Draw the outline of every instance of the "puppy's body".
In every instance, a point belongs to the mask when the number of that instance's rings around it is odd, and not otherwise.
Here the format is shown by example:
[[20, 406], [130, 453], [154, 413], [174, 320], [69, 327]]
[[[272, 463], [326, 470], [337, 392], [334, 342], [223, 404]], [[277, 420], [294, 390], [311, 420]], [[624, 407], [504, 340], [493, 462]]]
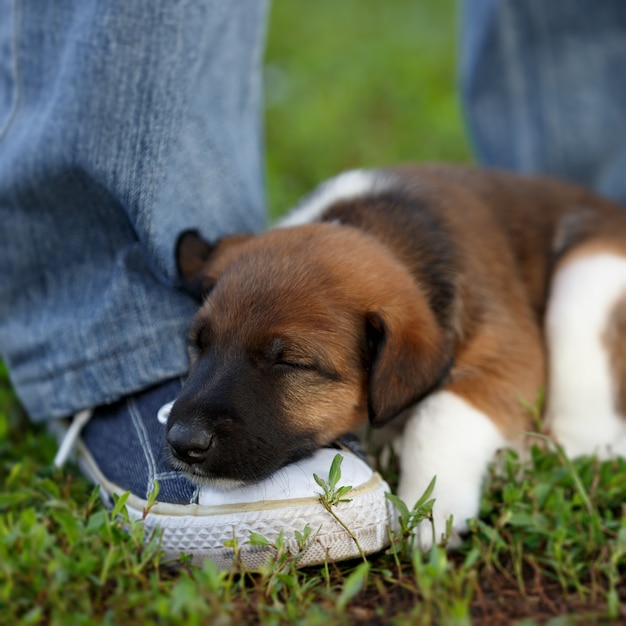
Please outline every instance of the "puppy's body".
[[200, 356], [168, 422], [168, 438], [179, 468], [212, 480], [255, 480], [368, 421], [377, 428], [402, 415], [406, 422], [401, 445], [400, 497], [412, 505], [435, 474], [437, 478], [435, 514], [437, 533], [451, 514], [458, 532], [478, 510], [481, 482], [497, 448], [520, 445], [532, 423], [524, 404], [533, 403], [544, 386], [548, 392], [546, 419], [555, 436], [572, 452], [626, 453], [626, 425], [621, 416], [626, 400], [626, 368], [619, 350], [626, 334], [626, 214], [615, 204], [572, 185], [468, 168], [425, 166], [346, 173], [320, 187], [276, 229], [258, 236], [226, 238], [215, 246], [201, 245], [192, 234], [180, 240], [179, 263], [184, 280], [211, 289], [196, 321], [194, 335]]

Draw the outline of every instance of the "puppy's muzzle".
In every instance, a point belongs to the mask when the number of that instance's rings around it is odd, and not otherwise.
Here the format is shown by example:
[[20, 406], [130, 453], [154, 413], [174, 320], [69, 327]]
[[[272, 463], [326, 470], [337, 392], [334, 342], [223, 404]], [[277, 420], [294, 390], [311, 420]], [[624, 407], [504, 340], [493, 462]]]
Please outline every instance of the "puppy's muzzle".
[[175, 422], [168, 431], [166, 439], [175, 457], [184, 462], [191, 465], [205, 461], [213, 444], [214, 436], [205, 430], [180, 422]]

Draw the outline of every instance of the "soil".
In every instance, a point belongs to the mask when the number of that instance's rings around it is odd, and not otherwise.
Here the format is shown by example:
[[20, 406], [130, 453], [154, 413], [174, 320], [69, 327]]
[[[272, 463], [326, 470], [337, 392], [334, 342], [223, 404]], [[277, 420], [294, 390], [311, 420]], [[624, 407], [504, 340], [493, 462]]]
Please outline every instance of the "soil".
[[[622, 580], [618, 588], [619, 603], [618, 616], [613, 620], [606, 619], [606, 599], [600, 591], [598, 597], [585, 597], [573, 591], [564, 591], [558, 581], [547, 580], [539, 571], [526, 571], [523, 576], [524, 594], [516, 581], [498, 573], [481, 576], [476, 586], [471, 608], [472, 623], [481, 626], [507, 626], [519, 620], [526, 619], [542, 624], [555, 617], [568, 618], [565, 624], [588, 625], [609, 624], [626, 624], [626, 579]], [[371, 588], [362, 594], [349, 608], [353, 623], [362, 626], [381, 626], [394, 623], [399, 615], [410, 615], [411, 609], [420, 603], [420, 599], [413, 590], [398, 584], [381, 593]]]

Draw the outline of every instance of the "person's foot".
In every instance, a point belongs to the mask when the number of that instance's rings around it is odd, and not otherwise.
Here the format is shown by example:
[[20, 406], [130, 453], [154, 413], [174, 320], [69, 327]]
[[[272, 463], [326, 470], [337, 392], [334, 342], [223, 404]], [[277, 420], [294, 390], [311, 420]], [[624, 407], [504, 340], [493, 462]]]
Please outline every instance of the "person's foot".
[[[250, 541], [250, 532], [261, 534], [273, 545], [282, 530], [288, 548], [293, 555], [299, 553], [298, 566], [351, 558], [381, 550], [389, 544], [389, 527], [393, 526], [393, 508], [385, 496], [388, 486], [369, 466], [362, 457], [346, 447], [321, 449], [310, 458], [287, 466], [261, 482], [227, 490], [195, 485], [182, 474], [171, 470], [163, 454], [167, 406], [177, 395], [182, 383], [177, 379], [132, 396], [114, 404], [96, 409], [83, 426], [75, 445], [80, 467], [100, 487], [105, 503], [112, 505], [112, 494], [120, 495], [130, 490], [126, 506], [131, 519], [142, 519], [157, 480], [159, 487], [156, 504], [151, 507], [144, 521], [149, 529], [157, 527], [163, 530], [162, 546], [168, 558], [177, 559], [181, 553], [191, 555], [194, 564], [210, 558], [223, 568], [231, 567], [236, 557], [247, 567], [254, 569], [266, 562], [274, 552], [272, 545], [253, 545]], [[341, 478], [337, 486], [347, 485], [353, 487], [342, 499], [349, 500], [331, 507], [335, 518], [320, 502], [321, 489], [313, 474], [328, 482], [331, 464], [336, 454], [342, 454]], [[305, 549], [298, 544], [297, 533], [302, 533], [308, 524], [311, 531]], [[233, 547], [224, 547], [235, 538], [237, 544], [238, 558]], [[352, 538], [336, 517], [352, 532]]]

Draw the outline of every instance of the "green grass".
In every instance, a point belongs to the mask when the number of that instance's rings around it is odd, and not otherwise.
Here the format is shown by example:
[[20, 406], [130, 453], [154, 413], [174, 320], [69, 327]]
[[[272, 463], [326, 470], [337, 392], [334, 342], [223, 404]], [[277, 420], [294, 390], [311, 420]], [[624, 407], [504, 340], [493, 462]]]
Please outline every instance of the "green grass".
[[[199, 569], [184, 562], [176, 571], [161, 564], [158, 536], [145, 537], [141, 523], [129, 525], [120, 518], [104, 510], [90, 485], [74, 469], [51, 470], [56, 443], [22, 416], [4, 371], [0, 369], [0, 624], [321, 624], [482, 624], [538, 624], [603, 623], [626, 620], [625, 550], [626, 538], [623, 503], [626, 499], [626, 468], [623, 459], [601, 463], [591, 458], [570, 462], [557, 447], [534, 448], [529, 462], [523, 464], [511, 453], [504, 453], [485, 490], [480, 516], [458, 553], [437, 548], [426, 554], [414, 550], [411, 529], [430, 514], [428, 493], [416, 511], [400, 506], [403, 523], [390, 551], [366, 559], [299, 570], [277, 541], [278, 557], [263, 573], [218, 572], [210, 563]], [[467, 160], [469, 156], [455, 90], [454, 62], [456, 25], [451, 2], [347, 0], [309, 3], [275, 0], [268, 45], [267, 110], [268, 192], [272, 215], [276, 217], [319, 181], [345, 168], [386, 164], [410, 160]], [[325, 487], [327, 505], [350, 494]]]
[[[523, 465], [511, 452], [504, 453], [487, 485], [480, 515], [460, 551], [450, 554], [440, 547], [424, 554], [413, 548], [411, 530], [418, 521], [427, 520], [432, 503], [427, 494], [416, 511], [403, 510], [401, 528], [387, 552], [366, 559], [299, 570], [279, 540], [277, 558], [261, 573], [218, 572], [209, 561], [201, 569], [184, 563], [177, 571], [160, 564], [159, 536], [145, 537], [143, 525], [124, 521], [122, 501], [114, 512], [103, 511], [97, 496], [85, 480], [70, 471], [50, 470], [55, 444], [43, 433], [28, 427], [18, 413], [3, 378], [0, 455], [0, 623], [5, 624], [239, 624], [250, 623], [277, 624], [472, 624], [503, 624], [525, 615], [536, 616], [540, 624], [546, 616], [567, 616], [565, 623], [595, 623], [623, 616], [626, 527], [622, 509], [626, 484], [626, 462], [622, 459], [601, 463], [591, 457], [572, 463], [557, 449], [533, 449], [532, 459]], [[348, 490], [336, 491], [332, 484], [341, 469], [334, 467], [329, 485], [321, 485], [328, 506], [350, 495]]]

